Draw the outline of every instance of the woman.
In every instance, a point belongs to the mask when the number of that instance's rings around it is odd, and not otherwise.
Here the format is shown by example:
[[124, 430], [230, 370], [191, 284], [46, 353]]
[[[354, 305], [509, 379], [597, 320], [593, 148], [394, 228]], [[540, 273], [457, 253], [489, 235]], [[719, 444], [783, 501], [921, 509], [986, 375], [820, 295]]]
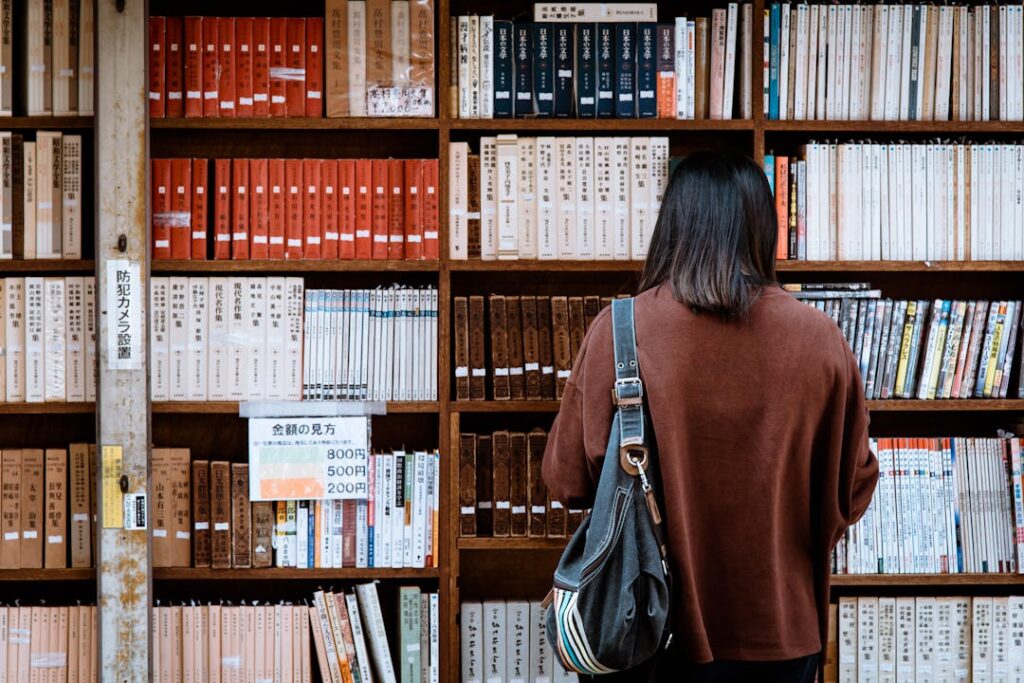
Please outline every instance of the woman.
[[[648, 669], [616, 675], [627, 681], [813, 681], [826, 640], [831, 550], [846, 529], [864, 513], [877, 480], [877, 462], [867, 446], [868, 417], [857, 364], [839, 329], [828, 317], [788, 296], [775, 282], [776, 221], [769, 186], [761, 169], [751, 159], [732, 153], [695, 153], [682, 161], [669, 182], [635, 300], [635, 321], [640, 370], [656, 439], [673, 577], [672, 645]], [[554, 497], [575, 507], [591, 505], [612, 421], [613, 354], [610, 310], [597, 316], [581, 347], [549, 438], [543, 464], [543, 477]]]

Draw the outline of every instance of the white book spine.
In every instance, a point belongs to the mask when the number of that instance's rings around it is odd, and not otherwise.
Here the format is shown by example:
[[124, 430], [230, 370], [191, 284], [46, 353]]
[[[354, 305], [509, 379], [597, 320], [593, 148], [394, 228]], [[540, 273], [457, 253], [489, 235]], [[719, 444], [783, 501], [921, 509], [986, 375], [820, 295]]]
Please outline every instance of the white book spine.
[[783, 3], [781, 7], [779, 45], [778, 91], [779, 107], [779, 118], [785, 121], [788, 117], [788, 108], [792, 87], [788, 81], [788, 70], [790, 56], [789, 52], [790, 34], [796, 27], [791, 26], [790, 3]]
[[449, 190], [449, 213], [450, 217], [449, 248], [449, 257], [454, 260], [464, 260], [468, 258], [468, 162], [469, 148], [468, 143], [460, 142], [451, 142], [450, 147]]
[[481, 118], [480, 89], [480, 17], [476, 15], [469, 15], [469, 32], [467, 40], [469, 45], [468, 56], [469, 60], [468, 67], [468, 74], [469, 82], [468, 95], [470, 99], [468, 118]]
[[[82, 277], [68, 277], [65, 282], [66, 310], [65, 326], [66, 334], [66, 359], [65, 363], [67, 402], [85, 402], [85, 388], [84, 319], [84, 281]], [[2, 334], [2, 326], [0, 326], [0, 334]]]
[[596, 232], [595, 219], [594, 137], [577, 137], [575, 141], [576, 194], [576, 241], [575, 258], [582, 260], [593, 260], [595, 256], [595, 236]]
[[818, 5], [811, 5], [808, 14], [807, 25], [808, 44], [807, 51], [807, 73], [806, 78], [807, 90], [804, 100], [804, 106], [803, 111], [805, 119], [812, 120], [816, 118], [816, 109], [819, 63], [818, 59], [819, 39], [824, 42], [825, 34], [819, 31], [820, 20], [819, 15], [822, 7]]
[[82, 181], [82, 137], [78, 135], [64, 135], [62, 139], [62, 166], [60, 170], [62, 177], [62, 196], [54, 199], [62, 202], [62, 258], [69, 260], [77, 260], [82, 258], [82, 218], [81, 203]]
[[803, 120], [807, 118], [806, 112], [808, 88], [808, 55], [811, 40], [809, 28], [810, 14], [810, 6], [806, 4], [798, 4], [796, 10], [796, 61], [794, 99], [794, 120]]
[[653, 230], [653, 219], [651, 215], [652, 180], [650, 165], [650, 138], [634, 137], [630, 139], [630, 210], [631, 214], [630, 229], [630, 259], [641, 260], [646, 258], [650, 237]]
[[366, 0], [349, 0], [347, 10], [347, 30], [349, 101], [350, 115], [354, 117], [367, 116], [367, 97], [366, 68], [367, 64], [366, 49], [367, 26], [366, 21]]
[[484, 627], [482, 603], [477, 602], [463, 602], [460, 607], [460, 653], [461, 683], [484, 683], [483, 664]]
[[497, 256], [497, 158], [496, 137], [481, 137], [480, 142], [480, 204], [481, 260], [495, 260]]
[[556, 139], [557, 199], [557, 216], [556, 249], [559, 259], [574, 259], [577, 250], [576, 227], [577, 191], [575, 137], [561, 137]]
[[286, 281], [286, 308], [285, 371], [284, 369], [285, 395], [286, 400], [299, 400], [302, 396], [302, 381], [303, 365], [302, 361], [303, 341], [303, 317], [304, 283], [303, 279], [298, 277], [288, 277]]
[[693, 118], [688, 113], [686, 105], [687, 101], [688, 89], [693, 87], [687, 77], [686, 65], [687, 53], [686, 33], [687, 21], [686, 17], [675, 17], [674, 22], [674, 67], [676, 92], [675, 93], [675, 104], [676, 118], [681, 119]]
[[187, 392], [188, 400], [199, 401], [207, 401], [208, 379], [208, 312], [207, 308], [208, 294], [208, 280], [204, 277], [191, 277], [188, 282], [188, 337], [186, 346], [187, 354], [186, 366], [187, 372]]
[[498, 681], [505, 681], [507, 656], [507, 639], [506, 632], [507, 618], [506, 605], [504, 601], [484, 601], [483, 607], [483, 677], [485, 682]]
[[360, 610], [363, 615], [369, 642], [369, 646], [375, 665], [376, 676], [373, 680], [378, 680], [382, 683], [396, 683], [396, 679], [382, 616], [375, 583], [358, 584], [355, 588]]
[[[150, 281], [150, 312], [151, 400], [156, 401], [169, 401], [169, 280], [165, 277], [153, 277]], [[10, 343], [7, 348], [10, 352]]]
[[493, 119], [494, 85], [493, 75], [494, 65], [494, 49], [493, 16], [481, 16], [479, 20], [479, 118]]
[[517, 160], [517, 209], [519, 238], [517, 253], [518, 258], [533, 259], [538, 258], [538, 237], [536, 183], [536, 152], [537, 138], [517, 138], [516, 148], [518, 156]]
[[470, 41], [470, 15], [457, 16], [457, 43], [458, 67], [457, 75], [458, 89], [458, 117], [464, 119], [473, 118], [472, 109], [473, 93], [471, 92], [473, 80], [470, 70], [471, 60], [470, 54], [472, 49]]
[[356, 655], [356, 661], [362, 681], [372, 681], [369, 656], [364, 635], [363, 621], [360, 615], [356, 594], [347, 594], [345, 598]]
[[[95, 276], [86, 276], [84, 280], [84, 328], [85, 400], [91, 402], [96, 400], [97, 372], [98, 368], [97, 357], [97, 332], [95, 288]], [[8, 355], [10, 352], [10, 342], [8, 336]], [[8, 373], [8, 383], [11, 377]]]
[[44, 401], [66, 401], [66, 375], [65, 371], [66, 353], [65, 335], [66, 301], [65, 282], [63, 277], [46, 277], [44, 283], [44, 335], [43, 339], [44, 349]]
[[736, 76], [737, 44], [739, 16], [738, 11], [738, 3], [730, 2], [727, 7], [726, 43], [724, 64], [725, 68], [721, 119], [733, 119]]
[[506, 605], [506, 658], [505, 679], [506, 683], [529, 683], [531, 671], [529, 667], [530, 641], [530, 603], [523, 601], [509, 601]]
[[595, 225], [595, 259], [600, 260], [610, 260], [614, 258], [614, 228], [615, 224], [613, 170], [614, 161], [613, 150], [613, 138], [597, 137], [594, 141], [594, 165]]
[[685, 111], [687, 115], [685, 118], [692, 119], [696, 117], [695, 112], [696, 82], [696, 25], [695, 21], [691, 19], [686, 21], [686, 62], [685, 77], [688, 84], [686, 91], [686, 104]]
[[168, 386], [169, 400], [174, 401], [187, 400], [188, 392], [187, 348], [188, 336], [188, 320], [189, 290], [187, 277], [171, 277], [169, 281], [168, 295], [169, 311], [168, 321], [169, 365]]
[[498, 259], [516, 259], [519, 255], [519, 248], [518, 175], [518, 144], [516, 135], [498, 135], [496, 144], [497, 174], [497, 215]]
[[557, 172], [556, 137], [537, 137], [536, 142], [536, 160], [535, 164], [537, 227], [537, 257], [542, 260], [549, 260], [558, 258], [557, 239]]

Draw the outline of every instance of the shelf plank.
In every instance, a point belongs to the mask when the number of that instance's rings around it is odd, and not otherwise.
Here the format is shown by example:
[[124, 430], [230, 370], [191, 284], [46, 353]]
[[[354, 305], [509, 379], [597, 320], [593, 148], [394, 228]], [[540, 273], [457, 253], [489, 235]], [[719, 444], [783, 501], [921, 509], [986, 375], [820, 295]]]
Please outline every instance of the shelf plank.
[[531, 412], [546, 413], [557, 412], [560, 402], [556, 400], [526, 401], [498, 401], [488, 400], [486, 401], [455, 401], [450, 404], [451, 411], [461, 413], [518, 413]]
[[69, 582], [94, 580], [96, 575], [95, 568], [65, 568], [61, 569], [49, 568], [47, 569], [10, 569], [0, 570], [0, 582], [31, 581], [48, 581], [53, 582], [64, 581]]
[[972, 586], [1017, 586], [1024, 585], [1024, 575], [1019, 574], [976, 573], [972, 574], [895, 574], [833, 575], [831, 581], [832, 587], [855, 587], [866, 586], [893, 587], [916, 586], [947, 586], [968, 588]]
[[373, 130], [392, 129], [436, 131], [440, 125], [438, 119], [421, 117], [385, 118], [356, 117], [352, 118], [158, 118], [150, 120], [150, 129], [155, 130], [343, 130]]
[[0, 414], [32, 415], [37, 414], [86, 414], [95, 412], [95, 403], [91, 402], [60, 403], [55, 402], [47, 403], [0, 403]]
[[46, 130], [81, 130], [94, 128], [94, 117], [90, 116], [15, 116], [11, 117], [0, 117], [0, 129], [9, 130], [41, 129]]
[[[983, 399], [923, 400], [893, 399], [867, 401], [868, 409], [875, 412], [1024, 412], [1024, 399]], [[528, 413], [532, 412], [541, 413], [558, 412], [559, 401], [489, 401], [455, 401], [450, 404], [452, 412], [465, 413]]]
[[466, 260], [460, 261], [449, 261], [449, 270], [453, 272], [506, 272], [510, 271], [539, 272], [639, 272], [643, 265], [643, 261], [588, 261], [514, 260], [492, 261]]
[[[93, 273], [95, 269], [95, 262], [91, 260], [36, 259], [25, 260], [19, 259], [17, 260], [0, 260], [0, 274], [15, 273], [43, 273], [62, 274]], [[0, 128], [3, 124], [0, 119]]]
[[177, 273], [199, 274], [204, 273], [289, 273], [296, 274], [318, 272], [439, 272], [439, 262], [432, 260], [413, 261], [409, 260], [185, 260], [159, 259], [152, 262], [153, 275]]
[[457, 542], [458, 550], [482, 550], [486, 551], [505, 550], [526, 550], [549, 551], [559, 551], [563, 549], [568, 539], [564, 538], [530, 537], [504, 537], [500, 538], [490, 537], [460, 537]]
[[[157, 414], [211, 414], [238, 415], [239, 403], [234, 401], [162, 401], [152, 403], [152, 413]], [[395, 401], [387, 403], [387, 413], [437, 413], [439, 409], [439, 401]]]
[[[779, 260], [775, 266], [778, 272], [999, 272], [1017, 273], [1024, 272], [1024, 261], [813, 261]], [[448, 269], [452, 272], [500, 272], [515, 271], [538, 272], [638, 272], [643, 269], [644, 261], [603, 261], [515, 260], [495, 261], [464, 260], [449, 262]]]
[[321, 569], [270, 568], [266, 569], [222, 569], [200, 568], [153, 568], [153, 579], [159, 581], [205, 581], [228, 580], [261, 580], [265, 581], [284, 580], [359, 580], [382, 579], [432, 579], [440, 577], [438, 568], [373, 569], [363, 568]]
[[813, 121], [773, 121], [764, 121], [764, 129], [766, 133], [779, 132], [808, 133], [822, 132], [826, 133], [859, 132], [874, 134], [925, 133], [934, 135], [947, 134], [981, 134], [1002, 133], [1015, 134], [1024, 133], [1024, 123], [1017, 121], [837, 121], [833, 120]]
[[519, 130], [542, 131], [685, 131], [753, 131], [754, 127], [752, 120], [687, 120], [665, 119], [605, 119], [553, 118], [519, 118], [515, 119], [454, 119], [448, 122], [449, 128], [453, 130], [514, 131]]

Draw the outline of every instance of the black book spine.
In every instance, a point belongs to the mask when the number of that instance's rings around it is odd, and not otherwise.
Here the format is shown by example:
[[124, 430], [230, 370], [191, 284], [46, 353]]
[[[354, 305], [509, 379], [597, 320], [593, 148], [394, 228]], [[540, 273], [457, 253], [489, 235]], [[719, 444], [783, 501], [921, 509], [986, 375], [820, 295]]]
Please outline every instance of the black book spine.
[[515, 74], [515, 100], [514, 111], [516, 117], [530, 116], [534, 115], [533, 62], [533, 26], [529, 23], [519, 23], [514, 25], [515, 44], [514, 48]]
[[513, 25], [511, 21], [494, 20], [494, 70], [493, 74], [494, 90], [494, 103], [493, 110], [495, 118], [511, 118], [513, 114], [514, 75], [513, 52]]
[[597, 25], [592, 23], [582, 23], [576, 25], [575, 39], [576, 57], [576, 113], [579, 118], [594, 118], [597, 113], [597, 69], [595, 56]]
[[637, 112], [638, 118], [655, 118], [657, 114], [657, 101], [656, 97], [657, 79], [656, 63], [657, 55], [657, 28], [655, 23], [639, 23], [637, 27], [637, 83], [636, 88]]
[[533, 59], [534, 87], [537, 115], [541, 117], [550, 117], [554, 115], [554, 76], [553, 53], [553, 24], [538, 22], [533, 25]]
[[637, 25], [633, 23], [616, 23], [614, 27], [615, 81], [615, 117], [620, 118], [633, 118], [636, 114], [636, 82], [637, 56], [636, 43]]
[[615, 35], [614, 25], [609, 23], [597, 24], [598, 45], [597, 72], [597, 118], [609, 118], [614, 116], [615, 110]]
[[573, 23], [559, 23], [554, 25], [555, 37], [554, 62], [554, 84], [555, 88], [554, 97], [554, 113], [556, 117], [569, 117], [573, 116], [574, 92], [573, 88], [574, 82], [574, 36]]
[[658, 24], [657, 29], [657, 86], [656, 90], [657, 114], [659, 118], [675, 118], [676, 104], [675, 82], [678, 77], [675, 73], [675, 37], [674, 24]]

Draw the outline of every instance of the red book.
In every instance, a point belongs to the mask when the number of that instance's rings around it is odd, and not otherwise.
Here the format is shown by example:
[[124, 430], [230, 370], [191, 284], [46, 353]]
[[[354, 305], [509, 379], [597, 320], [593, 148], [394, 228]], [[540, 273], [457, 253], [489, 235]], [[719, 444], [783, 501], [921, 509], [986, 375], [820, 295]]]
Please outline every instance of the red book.
[[775, 196], [777, 220], [777, 245], [776, 256], [777, 260], [784, 260], [788, 258], [789, 242], [789, 161], [787, 156], [780, 155], [775, 158]]
[[270, 159], [268, 163], [269, 189], [269, 225], [268, 229], [269, 241], [269, 251], [268, 258], [273, 259], [285, 259], [286, 207], [286, 175], [284, 159]]
[[321, 163], [319, 159], [304, 159], [303, 164], [303, 180], [305, 191], [304, 197], [303, 220], [304, 247], [303, 258], [308, 259], [321, 259], [321, 234], [322, 230], [321, 217]]
[[376, 259], [388, 259], [389, 225], [388, 213], [389, 205], [389, 178], [388, 169], [389, 165], [387, 159], [374, 159], [370, 162], [372, 167], [371, 194], [371, 221], [372, 247], [371, 258]]
[[184, 38], [183, 42], [184, 60], [184, 88], [185, 92], [184, 107], [184, 117], [202, 117], [203, 71], [203, 46], [202, 41], [203, 17], [184, 17]]
[[423, 258], [422, 238], [423, 234], [423, 202], [422, 198], [423, 166], [423, 159], [411, 159], [405, 161], [404, 227], [405, 241], [405, 258], [409, 260], [419, 260]]
[[232, 213], [231, 226], [231, 258], [235, 260], [247, 260], [249, 256], [249, 202], [248, 195], [250, 182], [249, 177], [249, 159], [232, 159], [232, 196], [231, 209]]
[[250, 259], [269, 259], [269, 194], [268, 190], [269, 172], [269, 159], [250, 159], [250, 214], [251, 218], [250, 239]]
[[175, 158], [170, 161], [171, 171], [170, 224], [170, 244], [171, 258], [186, 260], [191, 257], [191, 201], [192, 197], [191, 178], [191, 160], [186, 158]]
[[348, 260], [356, 258], [356, 205], [357, 201], [356, 180], [356, 161], [351, 159], [342, 159], [337, 161], [340, 191], [338, 205], [339, 221], [339, 258]]
[[324, 21], [322, 17], [312, 17], [305, 20], [306, 35], [305, 78], [305, 117], [323, 117], [324, 56], [323, 55]]
[[253, 117], [268, 117], [270, 113], [270, 52], [271, 48], [270, 39], [270, 18], [257, 18], [253, 19]]
[[439, 172], [437, 159], [428, 159], [423, 161], [423, 185], [424, 189], [423, 196], [423, 259], [437, 260], [439, 256], [439, 199], [438, 188]]
[[404, 170], [404, 161], [400, 159], [388, 159], [388, 240], [387, 259], [392, 260], [400, 260], [405, 258], [404, 249], [404, 193], [405, 189]]
[[372, 227], [373, 205], [372, 183], [373, 169], [372, 161], [367, 159], [360, 159], [355, 161], [355, 180], [356, 190], [355, 213], [355, 259], [370, 259], [373, 251], [373, 242], [371, 234]]
[[202, 66], [203, 70], [202, 81], [202, 111], [204, 117], [216, 117], [220, 116], [219, 107], [218, 76], [219, 68], [219, 19], [215, 17], [204, 17], [202, 21], [202, 43], [203, 51]]
[[166, 56], [165, 76], [166, 90], [166, 117], [184, 117], [184, 84], [183, 22], [181, 17], [170, 16], [166, 18], [165, 30]]
[[234, 36], [235, 20], [231, 17], [221, 17], [218, 21], [219, 51], [218, 88], [220, 117], [236, 117], [236, 88], [234, 48], [235, 40]]
[[166, 105], [165, 101], [166, 91], [165, 76], [166, 60], [165, 56], [166, 50], [165, 23], [165, 17], [150, 17], [148, 26], [149, 38], [149, 110], [150, 118], [163, 118], [166, 113]]
[[303, 165], [301, 159], [286, 159], [285, 165], [286, 209], [285, 234], [285, 259], [303, 259], [303, 221], [304, 195], [302, 191], [303, 183]]
[[301, 117], [305, 115], [306, 106], [305, 87], [305, 59], [306, 53], [305, 18], [288, 17], [286, 21], [287, 30], [286, 39], [286, 57], [287, 77], [285, 81], [286, 95], [286, 108], [288, 117]]
[[286, 100], [286, 74], [287, 62], [286, 58], [287, 40], [287, 20], [283, 18], [270, 18], [270, 25], [269, 89], [270, 95], [269, 115], [273, 117], [283, 117], [288, 115]]
[[215, 189], [214, 212], [214, 260], [231, 259], [231, 159], [214, 159], [214, 185]]
[[170, 208], [171, 165], [169, 159], [152, 159], [152, 224], [153, 246], [152, 258], [157, 259], [169, 259], [171, 255], [170, 240], [171, 239], [169, 218]]
[[322, 235], [321, 255], [323, 259], [337, 260], [339, 247], [339, 215], [338, 210], [339, 174], [338, 161], [331, 159], [326, 159], [321, 161], [321, 177], [322, 199], [321, 207]]
[[208, 206], [208, 160], [204, 158], [197, 158], [192, 160], [192, 250], [191, 255], [193, 259], [205, 260], [207, 256]]
[[249, 17], [237, 17], [235, 21], [235, 41], [234, 45], [236, 101], [236, 116], [249, 118], [253, 116], [253, 18]]

